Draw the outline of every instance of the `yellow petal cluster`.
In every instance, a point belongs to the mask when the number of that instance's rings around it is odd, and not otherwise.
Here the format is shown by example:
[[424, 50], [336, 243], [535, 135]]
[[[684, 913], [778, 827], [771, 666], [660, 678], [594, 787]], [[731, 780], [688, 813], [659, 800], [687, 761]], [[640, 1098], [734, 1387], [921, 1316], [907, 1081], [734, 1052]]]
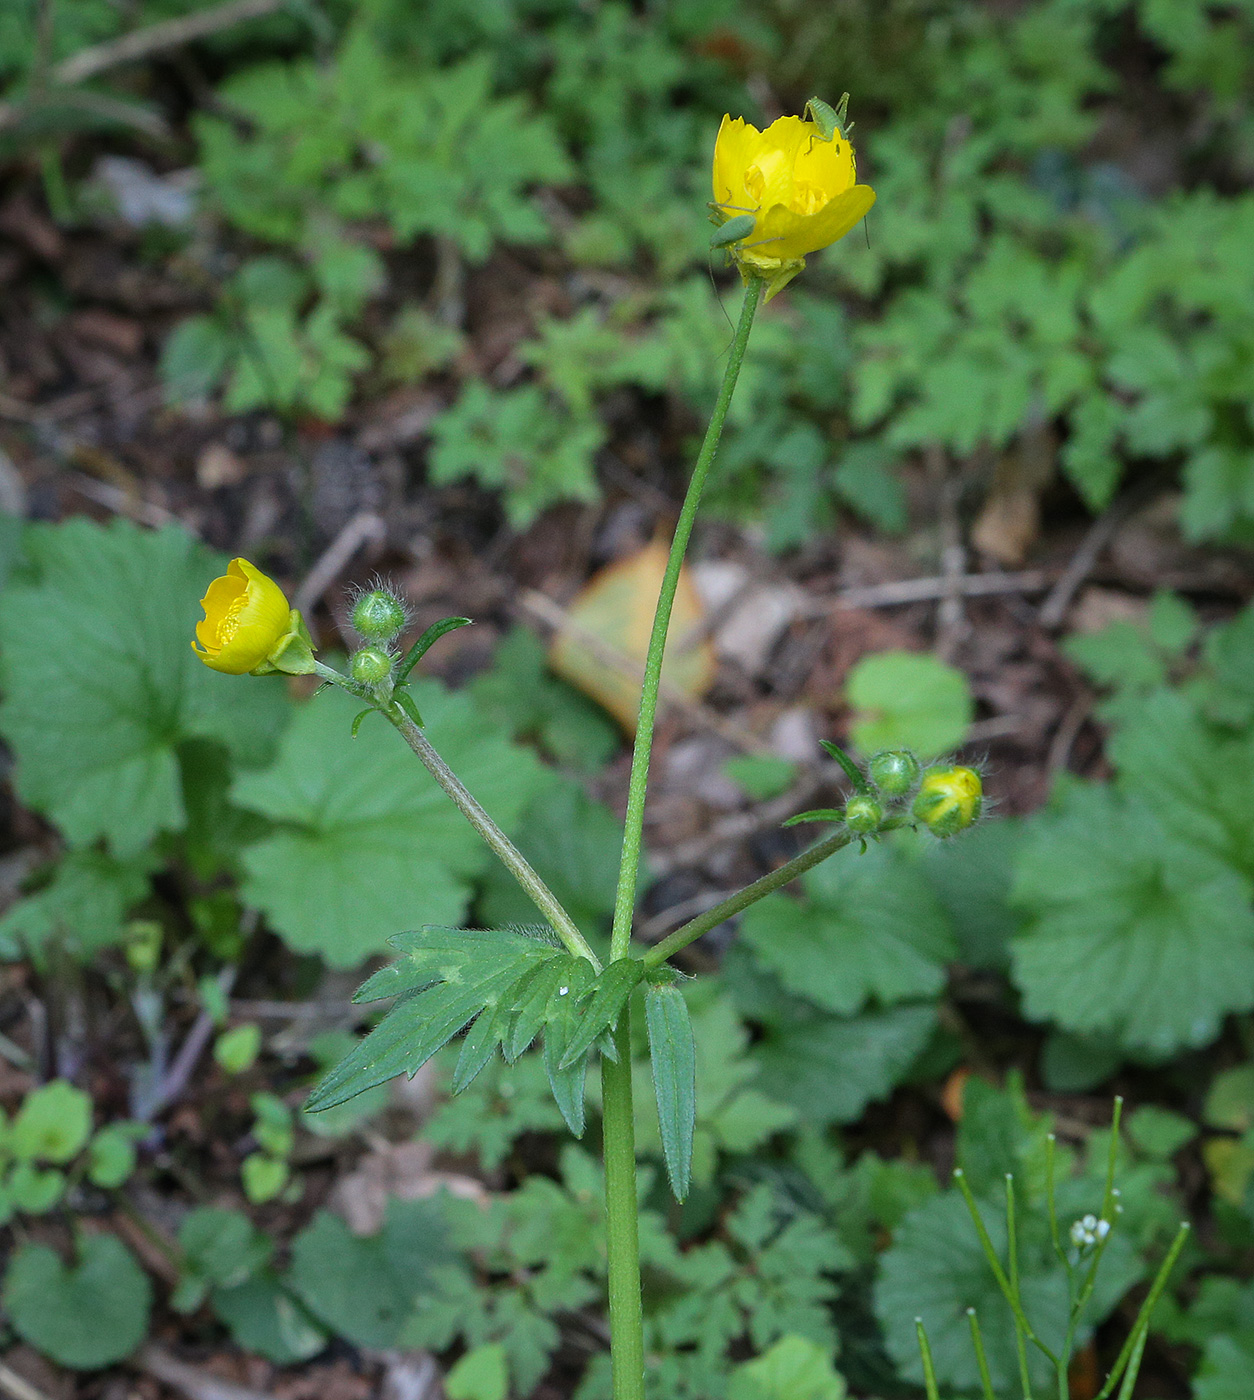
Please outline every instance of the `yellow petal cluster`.
[[713, 165], [714, 208], [724, 220], [750, 214], [754, 220], [753, 230], [730, 250], [746, 279], [754, 274], [768, 281], [768, 299], [805, 266], [805, 256], [838, 241], [862, 219], [876, 200], [872, 188], [857, 184], [855, 157], [850, 141], [838, 130], [827, 140], [815, 122], [792, 116], [781, 117], [763, 131], [739, 118], [724, 117], [717, 137]]
[[226, 574], [212, 581], [200, 603], [206, 617], [196, 625], [196, 639], [191, 646], [199, 658], [212, 669], [230, 674], [245, 674], [262, 665], [292, 629], [292, 615], [287, 598], [276, 583], [245, 559], [235, 558], [229, 565]]

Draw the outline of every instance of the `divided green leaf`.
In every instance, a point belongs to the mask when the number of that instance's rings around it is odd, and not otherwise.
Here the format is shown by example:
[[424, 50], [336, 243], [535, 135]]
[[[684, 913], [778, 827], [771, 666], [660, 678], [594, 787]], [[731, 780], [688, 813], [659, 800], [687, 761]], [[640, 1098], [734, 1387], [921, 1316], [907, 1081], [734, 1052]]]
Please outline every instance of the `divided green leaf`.
[[1217, 1035], [1223, 1015], [1254, 1005], [1254, 924], [1247, 883], [1212, 854], [1172, 833], [1145, 803], [1129, 800], [1104, 787], [1074, 787], [1060, 812], [1038, 816], [1032, 823], [1018, 861], [1014, 901], [1027, 918], [1026, 932], [1013, 943], [1014, 977], [1024, 994], [1027, 1015], [1085, 1035], [1113, 1033], [1125, 1047], [1161, 1054], [1206, 1044]]
[[[327, 690], [299, 708], [271, 769], [238, 779], [231, 794], [236, 804], [267, 816], [278, 829], [245, 851], [244, 897], [261, 909], [289, 944], [298, 951], [316, 952], [334, 966], [350, 967], [385, 948], [396, 929], [417, 924], [455, 924], [464, 919], [472, 882], [492, 856], [426, 771], [406, 756], [399, 737], [383, 724], [364, 726], [354, 740], [349, 735], [356, 702], [339, 690]], [[471, 700], [432, 681], [418, 681], [412, 688], [434, 743], [472, 792], [507, 830], [515, 824], [545, 779], [536, 758], [485, 728]]]
[[492, 1014], [499, 1005], [516, 1009], [506, 998], [526, 976], [550, 961], [568, 958], [551, 943], [513, 931], [470, 931], [428, 927], [418, 932], [400, 935], [391, 942], [402, 953], [397, 962], [375, 974], [357, 991], [356, 1000], [369, 1001], [394, 996], [399, 999], [384, 1018], [316, 1087], [306, 1106], [311, 1111], [332, 1107], [403, 1072], [411, 1076], [454, 1035], [481, 1014]]
[[826, 1010], [842, 1014], [857, 1012], [871, 999], [884, 1006], [913, 997], [934, 995], [944, 985], [945, 965], [956, 953], [951, 925], [922, 872], [886, 846], [876, 846], [859, 855], [848, 851], [813, 868], [802, 877], [803, 900], [778, 892], [750, 908], [744, 915], [741, 935], [763, 966], [772, 970], [787, 990]]

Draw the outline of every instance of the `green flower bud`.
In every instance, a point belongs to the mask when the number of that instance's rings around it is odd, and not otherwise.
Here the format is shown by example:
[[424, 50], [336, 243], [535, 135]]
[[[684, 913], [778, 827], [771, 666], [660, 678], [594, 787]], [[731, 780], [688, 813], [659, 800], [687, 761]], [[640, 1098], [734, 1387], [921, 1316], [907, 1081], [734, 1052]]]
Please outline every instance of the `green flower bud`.
[[938, 837], [950, 837], [972, 826], [978, 819], [982, 811], [983, 795], [981, 778], [973, 768], [961, 766], [932, 769], [925, 773], [912, 807], [913, 816]]
[[844, 811], [844, 821], [850, 830], [860, 835], [872, 834], [878, 831], [884, 818], [883, 808], [878, 800], [870, 793], [856, 793], [847, 801]]
[[124, 949], [127, 962], [134, 971], [141, 974], [152, 973], [159, 964], [163, 935], [162, 924], [151, 920], [133, 920], [126, 927], [124, 937]]
[[394, 594], [384, 589], [373, 589], [360, 596], [352, 611], [351, 618], [353, 627], [366, 641], [383, 643], [393, 640], [406, 625], [406, 610], [401, 600]]
[[380, 647], [365, 647], [353, 654], [350, 663], [350, 669], [353, 679], [362, 684], [375, 685], [384, 680], [391, 674], [395, 658]]
[[882, 750], [871, 757], [868, 764], [868, 774], [871, 781], [890, 801], [902, 798], [909, 793], [919, 779], [920, 765], [914, 754], [907, 750]]

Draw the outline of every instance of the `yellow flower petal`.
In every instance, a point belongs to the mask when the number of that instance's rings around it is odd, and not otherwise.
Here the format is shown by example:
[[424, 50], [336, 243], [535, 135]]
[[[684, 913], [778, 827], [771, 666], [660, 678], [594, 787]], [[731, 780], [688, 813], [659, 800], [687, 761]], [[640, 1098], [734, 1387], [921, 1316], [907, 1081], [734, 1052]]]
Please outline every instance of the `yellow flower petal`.
[[261, 665], [289, 630], [291, 613], [287, 599], [278, 585], [248, 561], [238, 557], [230, 562], [226, 575], [212, 581], [200, 603], [206, 617], [196, 625], [196, 640], [191, 644], [195, 653], [210, 668], [230, 674], [244, 674]]

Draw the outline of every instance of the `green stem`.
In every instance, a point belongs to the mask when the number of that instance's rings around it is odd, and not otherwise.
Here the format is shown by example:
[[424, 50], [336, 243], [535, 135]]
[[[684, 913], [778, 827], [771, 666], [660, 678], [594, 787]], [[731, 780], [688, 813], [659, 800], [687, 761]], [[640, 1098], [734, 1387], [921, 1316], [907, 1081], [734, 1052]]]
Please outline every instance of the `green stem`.
[[717, 449], [764, 284], [760, 278], [752, 276], [747, 285], [739, 322], [718, 397], [693, 473], [677, 524], [659, 597], [648, 648], [630, 776], [623, 845], [611, 940], [611, 961], [627, 956], [630, 941], [642, 844], [644, 808], [663, 657], [679, 575], [705, 482]]
[[609, 1316], [610, 1327], [613, 1400], [644, 1400], [644, 1346], [639, 1251], [630, 1022], [630, 1005], [623, 1012], [615, 1032], [618, 1063], [601, 1056], [604, 1165], [605, 1169]]
[[599, 974], [602, 965], [568, 913], [524, 857], [443, 760], [413, 721], [395, 706], [379, 709], [394, 726], [470, 824], [496, 854], [551, 925], [570, 953], [587, 959]]
[[642, 959], [647, 968], [657, 966], [719, 924], [788, 883], [852, 842], [855, 834], [842, 829], [685, 924], [650, 949]]

